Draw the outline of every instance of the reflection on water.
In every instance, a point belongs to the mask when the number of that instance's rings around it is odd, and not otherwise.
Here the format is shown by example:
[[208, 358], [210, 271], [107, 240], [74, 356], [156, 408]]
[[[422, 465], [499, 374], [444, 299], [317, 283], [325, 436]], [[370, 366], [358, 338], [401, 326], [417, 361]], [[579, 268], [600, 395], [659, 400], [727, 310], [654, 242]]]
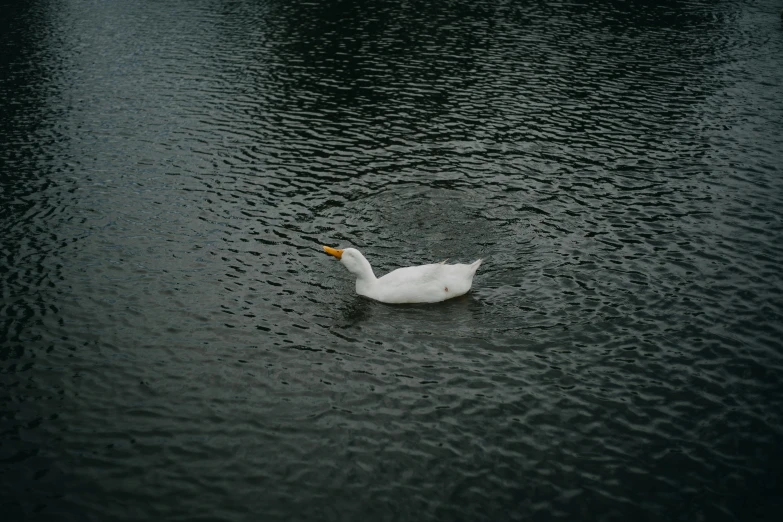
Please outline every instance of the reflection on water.
[[[0, 26], [0, 388], [10, 400], [0, 411], [0, 500], [10, 520], [237, 519], [294, 520], [629, 520], [772, 520], [779, 510], [781, 419], [781, 202], [783, 34], [776, 2], [500, 2], [168, 2], [8, 5]], [[357, 297], [345, 268], [320, 252], [320, 244], [361, 248], [379, 274], [410, 264], [485, 259], [469, 295], [434, 306], [391, 306]]]

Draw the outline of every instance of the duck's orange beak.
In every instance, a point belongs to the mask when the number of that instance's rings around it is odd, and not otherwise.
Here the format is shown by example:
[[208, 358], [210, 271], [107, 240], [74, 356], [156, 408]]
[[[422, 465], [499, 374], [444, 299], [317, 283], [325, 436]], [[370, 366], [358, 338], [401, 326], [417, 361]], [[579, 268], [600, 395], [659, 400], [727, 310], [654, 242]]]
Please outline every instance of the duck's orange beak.
[[323, 246], [323, 248], [326, 253], [335, 257], [338, 259], [341, 259], [343, 253], [343, 249], [335, 249], [327, 246]]

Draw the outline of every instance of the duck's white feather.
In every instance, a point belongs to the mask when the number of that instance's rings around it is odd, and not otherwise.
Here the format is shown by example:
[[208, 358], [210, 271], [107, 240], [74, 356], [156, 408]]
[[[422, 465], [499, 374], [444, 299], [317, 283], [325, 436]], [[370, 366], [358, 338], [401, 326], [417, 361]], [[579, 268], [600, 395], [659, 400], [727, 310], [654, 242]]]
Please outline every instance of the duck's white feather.
[[430, 303], [442, 301], [465, 294], [470, 290], [475, 273], [481, 263], [480, 259], [471, 264], [449, 264], [441, 263], [399, 268], [379, 278], [376, 278], [369, 263], [357, 249], [347, 248], [342, 251], [341, 261], [349, 271], [357, 276], [356, 289], [358, 294], [386, 303]]

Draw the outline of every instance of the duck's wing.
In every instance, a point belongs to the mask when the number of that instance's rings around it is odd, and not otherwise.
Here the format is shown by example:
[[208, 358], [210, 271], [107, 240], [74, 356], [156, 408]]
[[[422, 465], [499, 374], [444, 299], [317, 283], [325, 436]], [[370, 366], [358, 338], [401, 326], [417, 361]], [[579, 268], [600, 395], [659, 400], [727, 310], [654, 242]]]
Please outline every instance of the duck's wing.
[[440, 263], [401, 268], [393, 271], [379, 278], [379, 282], [385, 285], [394, 286], [410, 285], [411, 286], [422, 286], [433, 282], [452, 281], [462, 279], [471, 280], [481, 263], [480, 259], [469, 265], [467, 264], [445, 264], [445, 262]]
[[391, 286], [401, 286], [405, 285], [416, 286], [421, 286], [436, 280], [440, 278], [448, 265], [439, 264], [431, 264], [399, 268], [379, 278], [379, 283]]

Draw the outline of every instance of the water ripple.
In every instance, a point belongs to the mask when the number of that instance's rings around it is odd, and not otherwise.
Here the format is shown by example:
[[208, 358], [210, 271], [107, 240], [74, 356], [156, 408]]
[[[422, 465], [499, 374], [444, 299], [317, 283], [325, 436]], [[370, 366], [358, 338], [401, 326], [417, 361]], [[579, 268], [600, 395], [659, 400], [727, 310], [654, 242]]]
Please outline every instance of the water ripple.
[[[173, 2], [15, 7], [0, 25], [0, 165], [0, 388], [10, 400], [0, 413], [0, 473], [4, 507], [13, 519], [59, 519], [480, 520], [771, 519], [779, 510], [783, 351], [781, 164], [781, 51], [779, 6], [738, 2], [502, 2], [390, 3]], [[320, 252], [320, 244], [357, 246], [380, 274], [409, 263], [485, 258], [471, 294], [435, 306], [389, 306], [357, 297], [347, 272]]]

